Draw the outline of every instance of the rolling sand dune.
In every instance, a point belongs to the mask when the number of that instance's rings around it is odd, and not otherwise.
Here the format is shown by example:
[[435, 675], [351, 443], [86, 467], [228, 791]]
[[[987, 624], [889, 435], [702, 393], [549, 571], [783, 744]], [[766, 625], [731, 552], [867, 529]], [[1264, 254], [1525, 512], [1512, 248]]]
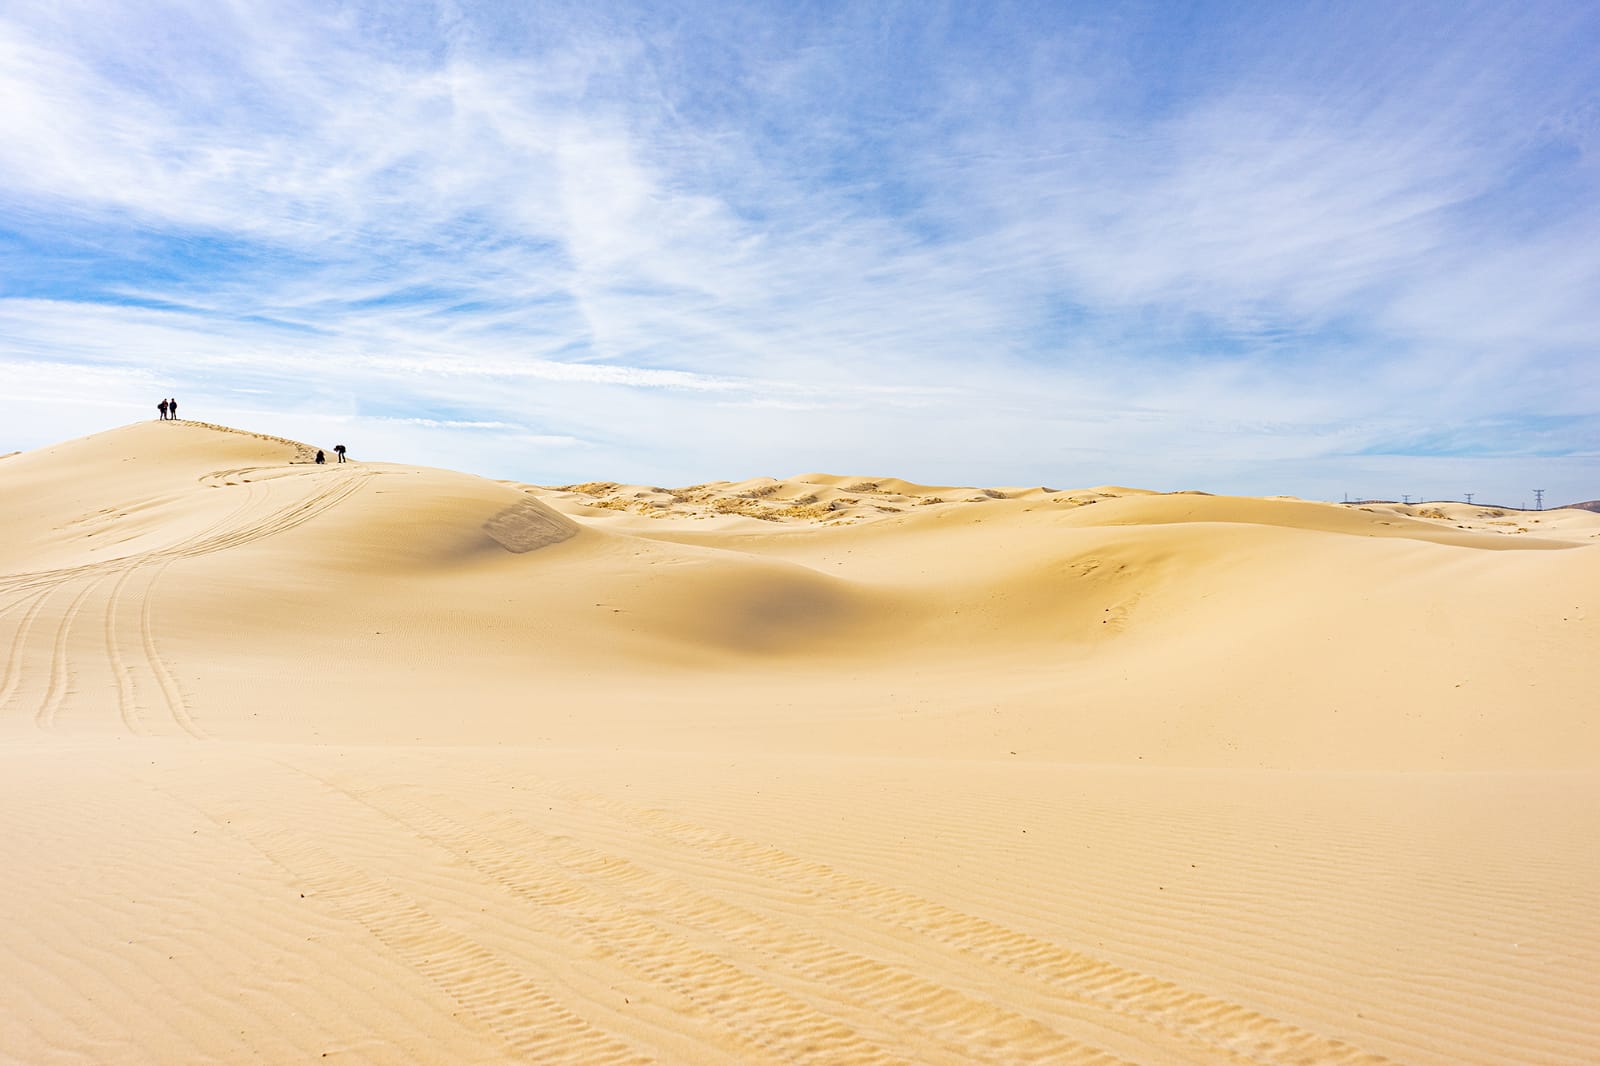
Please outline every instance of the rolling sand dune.
[[4, 802], [0, 1062], [250, 1062], [1581, 1063], [1600, 1049], [1600, 513], [1232, 498], [1124, 489], [972, 488], [817, 474], [671, 489], [597, 482], [550, 489], [380, 462], [313, 466], [306, 444], [196, 423], [143, 423], [0, 460], [0, 795]]

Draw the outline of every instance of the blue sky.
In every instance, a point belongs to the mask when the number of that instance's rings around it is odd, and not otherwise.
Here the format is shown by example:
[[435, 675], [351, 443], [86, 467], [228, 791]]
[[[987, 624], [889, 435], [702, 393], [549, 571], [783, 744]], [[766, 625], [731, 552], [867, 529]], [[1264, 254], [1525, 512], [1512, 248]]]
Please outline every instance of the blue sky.
[[1460, 497], [1516, 504], [1600, 498], [1600, 10], [1591, 4], [763, 3], [205, 3], [0, 5], [0, 377], [14, 401], [0, 450], [32, 447], [151, 415], [159, 396], [180, 395], [185, 415], [350, 447], [357, 456], [435, 464], [542, 483], [605, 479], [671, 484], [828, 470], [944, 483], [1098, 485], [1308, 496]]

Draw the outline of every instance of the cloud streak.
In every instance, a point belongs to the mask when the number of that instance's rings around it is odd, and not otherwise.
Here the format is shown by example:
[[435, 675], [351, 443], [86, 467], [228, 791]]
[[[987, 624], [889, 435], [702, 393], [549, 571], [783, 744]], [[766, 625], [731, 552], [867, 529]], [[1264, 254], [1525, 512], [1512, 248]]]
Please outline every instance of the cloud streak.
[[[1600, 331], [1600, 201], [1596, 201], [1593, 49], [1600, 21], [1567, 7], [1360, 8], [1326, 25], [1306, 11], [1239, 23], [1231, 11], [1135, 5], [1118, 14], [926, 7], [745, 7], [715, 16], [609, 4], [494, 12], [474, 6], [171, 5], [131, 13], [70, 6], [0, 18], [0, 226], [10, 264], [0, 282], [0, 372], [94, 374], [107, 404], [133, 403], [158, 380], [196, 405], [368, 422], [405, 459], [449, 449], [470, 467], [538, 479], [548, 468], [540, 442], [565, 442], [562, 474], [684, 481], [829, 467], [989, 482], [1105, 482], [1334, 496], [1340, 462], [1459, 459], [1462, 478], [1502, 457], [1575, 496], [1600, 495], [1583, 467], [1600, 395], [1587, 355]], [[46, 442], [72, 398], [46, 389], [18, 447]], [[515, 432], [528, 448], [514, 457], [472, 442]]]

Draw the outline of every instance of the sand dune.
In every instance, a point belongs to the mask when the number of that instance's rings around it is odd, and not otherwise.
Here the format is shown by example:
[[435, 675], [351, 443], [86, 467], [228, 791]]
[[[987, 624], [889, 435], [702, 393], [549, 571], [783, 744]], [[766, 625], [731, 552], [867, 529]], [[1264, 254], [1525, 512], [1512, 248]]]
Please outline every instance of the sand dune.
[[1352, 506], [1127, 489], [925, 486], [893, 478], [815, 474], [670, 488], [602, 482], [543, 488], [389, 463], [314, 464], [300, 442], [189, 422], [139, 424], [0, 460], [0, 788], [7, 808], [0, 1059], [22, 1062], [662, 1062], [1507, 1063], [1591, 1061], [1600, 1041], [1600, 716], [1596, 715], [1600, 513], [1520, 512], [1453, 504]]

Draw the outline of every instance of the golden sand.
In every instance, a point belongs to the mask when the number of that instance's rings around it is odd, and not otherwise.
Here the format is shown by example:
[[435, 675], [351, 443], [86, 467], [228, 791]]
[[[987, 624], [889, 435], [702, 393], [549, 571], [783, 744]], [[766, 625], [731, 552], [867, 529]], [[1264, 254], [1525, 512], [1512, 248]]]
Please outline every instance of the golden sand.
[[1600, 1044], [1600, 514], [1157, 494], [1116, 487], [979, 489], [829, 474], [668, 488], [600, 482], [549, 489], [390, 463], [311, 464], [305, 444], [179, 421], [139, 424], [0, 460], [0, 869], [0, 1061], [27, 1063], [366, 1062], [389, 1063], [1582, 1063]]

